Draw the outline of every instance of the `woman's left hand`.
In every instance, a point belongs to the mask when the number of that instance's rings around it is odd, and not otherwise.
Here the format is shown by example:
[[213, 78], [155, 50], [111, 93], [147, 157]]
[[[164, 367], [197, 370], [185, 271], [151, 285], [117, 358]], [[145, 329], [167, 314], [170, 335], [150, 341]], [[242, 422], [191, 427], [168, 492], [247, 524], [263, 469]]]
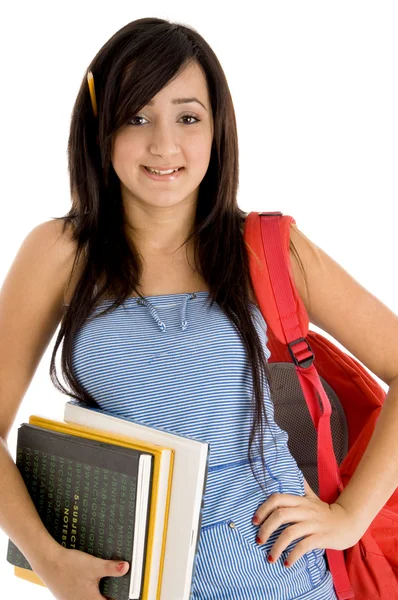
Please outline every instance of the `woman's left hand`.
[[264, 544], [272, 534], [283, 524], [293, 523], [284, 530], [274, 543], [269, 553], [272, 558], [271, 562], [275, 562], [286, 548], [295, 540], [303, 538], [293, 549], [286, 559], [285, 566], [292, 566], [301, 556], [314, 549], [324, 548], [343, 550], [356, 544], [365, 532], [358, 525], [353, 517], [337, 502], [329, 505], [317, 496], [304, 478], [305, 496], [299, 496], [287, 494], [272, 494], [256, 511], [257, 523], [253, 518], [253, 524], [261, 524], [257, 539], [258, 543]]

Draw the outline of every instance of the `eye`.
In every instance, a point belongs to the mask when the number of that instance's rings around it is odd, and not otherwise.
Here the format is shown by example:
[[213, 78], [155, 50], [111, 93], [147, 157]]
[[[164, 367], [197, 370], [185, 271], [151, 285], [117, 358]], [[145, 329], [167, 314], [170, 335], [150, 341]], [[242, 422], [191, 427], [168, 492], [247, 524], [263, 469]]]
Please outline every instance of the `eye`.
[[[195, 122], [188, 123], [184, 123], [188, 125], [192, 125], [196, 122], [200, 122], [200, 120], [196, 115], [190, 114], [186, 114], [181, 117], [181, 119], [195, 119]], [[142, 119], [147, 120], [143, 117], [139, 116], [136, 116], [129, 120], [128, 123], [129, 124], [136, 126], [137, 126], [137, 123], [132, 122], [136, 119]]]
[[[181, 117], [182, 119], [187, 118], [191, 119], [195, 119], [195, 122], [200, 122], [200, 119], [199, 119], [194, 115], [187, 114], [189, 115], [185, 115]], [[186, 123], [189, 124], [195, 124], [193, 123]]]

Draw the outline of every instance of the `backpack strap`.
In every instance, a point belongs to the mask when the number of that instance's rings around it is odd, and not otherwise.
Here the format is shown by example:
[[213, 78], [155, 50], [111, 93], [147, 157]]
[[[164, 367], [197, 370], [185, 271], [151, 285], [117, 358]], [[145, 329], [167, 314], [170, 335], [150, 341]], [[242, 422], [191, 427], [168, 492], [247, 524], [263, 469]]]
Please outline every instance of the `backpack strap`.
[[[307, 336], [309, 325], [309, 318], [303, 302], [296, 288], [292, 273], [290, 258], [290, 224], [297, 224], [292, 216], [282, 216], [282, 212], [266, 213], [250, 212], [246, 219], [244, 237], [249, 250], [250, 269], [257, 299], [266, 322], [275, 336], [285, 346], [288, 342], [284, 330], [296, 327], [297, 317], [299, 322], [299, 330], [294, 332], [295, 338]], [[282, 291], [290, 296], [289, 305], [293, 305], [293, 311], [296, 315], [294, 319], [289, 319], [289, 315], [280, 305], [278, 308], [273, 287], [284, 287], [286, 281], [278, 279], [278, 270], [286, 271], [287, 281], [287, 287]], [[265, 255], [265, 246], [268, 240], [272, 249], [277, 249], [276, 257], [280, 256], [281, 262], [279, 265], [278, 259], [268, 261]], [[271, 217], [274, 215], [280, 217], [272, 221], [276, 224], [270, 231], [265, 231], [265, 226], [261, 223], [266, 219], [260, 219], [261, 215]], [[271, 273], [272, 274], [273, 286], [271, 282]]]
[[[315, 357], [307, 340], [309, 321], [308, 314], [296, 288], [292, 274], [290, 259], [290, 225], [296, 221], [290, 216], [283, 217], [282, 212], [262, 213], [250, 212], [246, 219], [244, 237], [249, 250], [249, 260], [252, 283], [260, 309], [267, 324], [280, 342], [288, 346], [306, 402], [317, 432], [317, 451], [319, 490], [320, 499], [330, 504], [334, 502], [343, 488], [333, 446], [330, 424], [331, 406], [313, 362]], [[355, 597], [348, 577], [342, 550], [325, 549], [332, 574], [338, 600], [344, 600]]]

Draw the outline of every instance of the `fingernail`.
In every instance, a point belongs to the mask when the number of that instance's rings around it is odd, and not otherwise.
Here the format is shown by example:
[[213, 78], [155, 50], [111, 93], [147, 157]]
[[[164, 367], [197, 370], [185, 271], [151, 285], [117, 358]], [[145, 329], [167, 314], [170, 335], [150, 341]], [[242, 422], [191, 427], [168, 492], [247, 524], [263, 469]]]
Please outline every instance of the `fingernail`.
[[256, 536], [256, 542], [260, 544], [262, 543], [260, 538], [258, 537], [260, 536]]
[[289, 567], [289, 565], [288, 561], [284, 561], [284, 566]]
[[125, 564], [126, 563], [122, 562], [117, 566], [117, 569], [120, 573], [123, 569]]
[[260, 522], [259, 521], [257, 517], [255, 515], [252, 519], [252, 523], [256, 525]]
[[269, 554], [267, 557], [267, 559], [269, 562], [273, 562], [274, 561], [273, 557]]

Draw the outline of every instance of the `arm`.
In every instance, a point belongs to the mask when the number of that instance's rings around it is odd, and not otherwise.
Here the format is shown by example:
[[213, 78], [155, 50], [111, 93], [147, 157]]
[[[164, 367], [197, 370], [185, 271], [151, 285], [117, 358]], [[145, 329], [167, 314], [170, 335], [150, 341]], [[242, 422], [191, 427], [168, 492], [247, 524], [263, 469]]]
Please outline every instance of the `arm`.
[[293, 255], [291, 255], [292, 270], [296, 285], [305, 305], [311, 322], [331, 335], [389, 387], [383, 408], [368, 446], [350, 481], [336, 502], [354, 516], [360, 530], [365, 531], [398, 485], [398, 446], [397, 442], [398, 420], [398, 317], [378, 299], [359, 284], [337, 263], [292, 225], [291, 236], [303, 264], [307, 280], [307, 286]]
[[63, 547], [55, 541], [44, 526], [27, 490], [22, 477], [8, 449], [7, 439], [20, 405], [43, 355], [57, 328], [62, 316], [62, 298], [72, 256], [60, 235], [61, 222], [52, 221], [39, 224], [26, 237], [0, 289], [0, 497], [0, 527], [25, 555], [31, 566], [54, 560], [58, 550]]

